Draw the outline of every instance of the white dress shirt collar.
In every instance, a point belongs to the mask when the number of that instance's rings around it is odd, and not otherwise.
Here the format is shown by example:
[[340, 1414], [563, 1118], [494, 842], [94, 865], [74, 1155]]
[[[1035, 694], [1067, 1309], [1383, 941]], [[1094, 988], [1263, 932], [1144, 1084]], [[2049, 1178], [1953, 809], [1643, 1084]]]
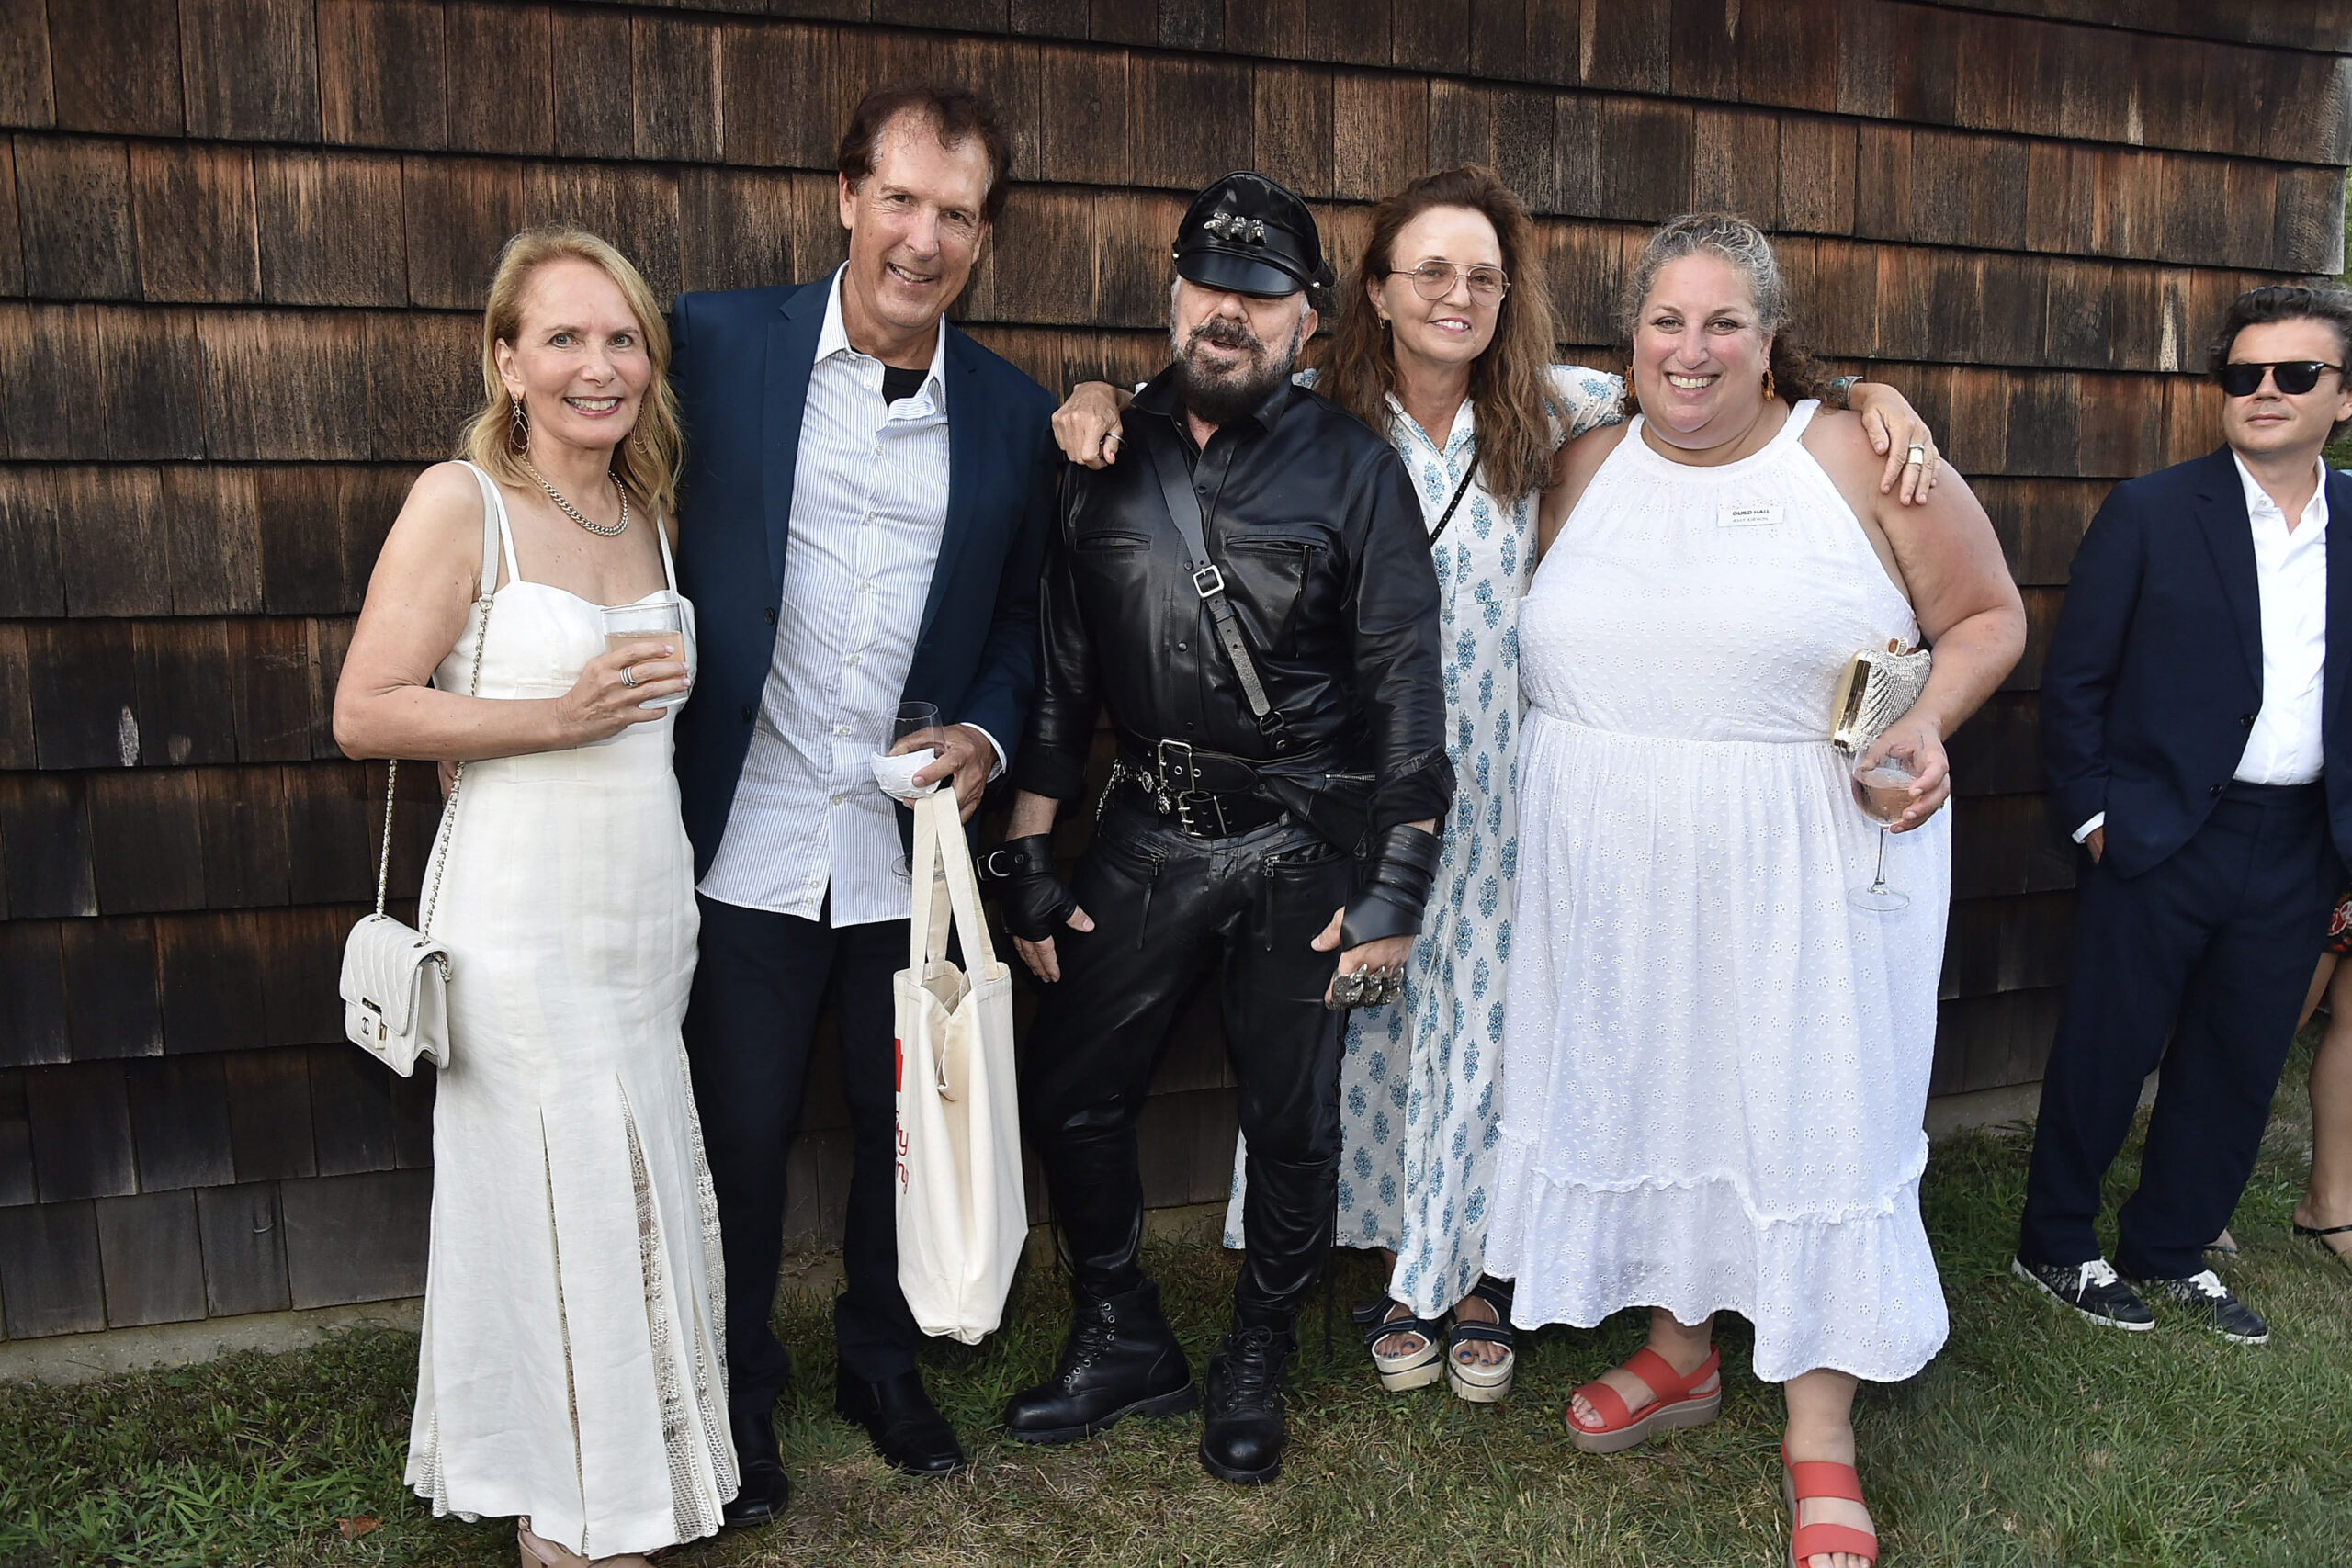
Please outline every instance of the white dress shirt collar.
[[[826, 310], [815, 353], [815, 360], [820, 364], [836, 353], [871, 358], [854, 347], [847, 336], [842, 299], [845, 265], [836, 269], [830, 287]], [[930, 366], [917, 397], [929, 400], [931, 412], [945, 413], [945, 344], [946, 324], [944, 318], [934, 326], [934, 342]]]
[[[2242, 456], [2233, 449], [2233, 462], [2240, 478], [2250, 521], [2266, 516], [2283, 522], [2283, 512], [2246, 465]], [[2303, 526], [2315, 522], [2324, 526], [2328, 521], [2326, 492], [2327, 469], [2324, 459], [2315, 459], [2318, 479], [2312, 497], [2291, 534], [2298, 538], [2301, 538]]]

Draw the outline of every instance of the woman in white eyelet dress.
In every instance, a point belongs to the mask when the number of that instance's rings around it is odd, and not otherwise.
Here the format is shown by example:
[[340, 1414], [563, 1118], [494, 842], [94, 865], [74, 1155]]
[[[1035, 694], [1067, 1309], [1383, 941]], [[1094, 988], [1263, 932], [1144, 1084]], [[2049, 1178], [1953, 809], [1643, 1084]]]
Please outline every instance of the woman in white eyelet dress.
[[[1520, 610], [1521, 685], [1529, 705], [1521, 772], [1521, 870], [1491, 1258], [1516, 1279], [1515, 1320], [1593, 1325], [1626, 1305], [1665, 1306], [1686, 1325], [1733, 1309], [1756, 1324], [1755, 1373], [1773, 1382], [1824, 1366], [1878, 1382], [1909, 1378], [1940, 1348], [1947, 1327], [1943, 1296], [1917, 1205], [1928, 1140], [1921, 1131], [1950, 888], [1948, 812], [1889, 841], [1887, 877], [1911, 902], [1891, 915], [1853, 910], [1848, 887], [1869, 879], [1878, 830], [1852, 803], [1845, 761], [1827, 741], [1838, 672], [1857, 649], [1919, 641], [1918, 625], [1836, 488], [1799, 442], [1815, 405], [1801, 403], [1762, 452], [1721, 467], [1683, 467], [1648, 449], [1637, 417], [1551, 547]], [[1731, 528], [1719, 521], [1732, 504], [1770, 510], [1771, 524]]]

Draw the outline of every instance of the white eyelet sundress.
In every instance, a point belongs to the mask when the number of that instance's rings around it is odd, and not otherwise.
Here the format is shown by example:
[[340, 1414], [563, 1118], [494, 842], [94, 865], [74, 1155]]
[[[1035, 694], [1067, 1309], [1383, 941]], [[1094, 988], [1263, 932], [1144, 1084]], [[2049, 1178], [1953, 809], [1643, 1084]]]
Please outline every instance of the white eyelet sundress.
[[1855, 650], [1919, 635], [1913, 615], [1840, 493], [1800, 440], [1815, 409], [1805, 402], [1758, 454], [1717, 468], [1678, 465], [1646, 446], [1639, 419], [1603, 464], [1544, 559], [1519, 615], [1521, 688], [1530, 705], [1521, 761], [1519, 908], [1508, 989], [1497, 1200], [1487, 1247], [1491, 1269], [1515, 1277], [1514, 1322], [1592, 1325], [1624, 1307], [1665, 1306], [1685, 1324], [1727, 1309], [1754, 1323], [1756, 1375], [1776, 1382], [1819, 1367], [1893, 1382], [1917, 1373], [1943, 1344], [1947, 1310], [1917, 1204], [1928, 1145], [1922, 1130], [1950, 888], [1950, 813], [1890, 840], [1886, 875], [1911, 903], [1893, 915], [1854, 908], [1847, 892], [1871, 880], [1878, 830], [1851, 800], [1847, 761], [1828, 744], [1829, 709], [1838, 671]]
[[[680, 1034], [699, 926], [671, 753], [676, 708], [661, 718], [574, 749], [469, 762], [465, 767], [432, 934], [450, 949], [451, 1063], [435, 1086], [431, 1251], [407, 1483], [441, 1515], [528, 1517], [536, 1533], [589, 1558], [650, 1551], [713, 1533], [739, 1480], [726, 1416], [722, 1267], [717, 1215]], [[503, 498], [489, 487], [507, 582], [496, 591], [482, 653], [479, 694], [497, 700], [561, 696], [605, 645], [599, 606], [519, 575]], [[467, 691], [482, 620], [478, 611], [435, 675], [442, 690]], [[666, 538], [662, 542], [666, 587], [647, 598], [678, 597]]]

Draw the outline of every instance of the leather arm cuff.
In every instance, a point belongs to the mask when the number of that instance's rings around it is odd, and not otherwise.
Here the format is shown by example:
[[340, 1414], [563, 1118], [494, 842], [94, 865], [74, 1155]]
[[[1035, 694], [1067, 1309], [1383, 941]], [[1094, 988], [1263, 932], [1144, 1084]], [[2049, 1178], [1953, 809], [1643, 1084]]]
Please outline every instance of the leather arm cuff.
[[1385, 829], [1371, 860], [1368, 879], [1344, 911], [1341, 932], [1342, 951], [1372, 942], [1397, 936], [1418, 936], [1440, 857], [1441, 840], [1435, 834], [1410, 825], [1398, 825]]

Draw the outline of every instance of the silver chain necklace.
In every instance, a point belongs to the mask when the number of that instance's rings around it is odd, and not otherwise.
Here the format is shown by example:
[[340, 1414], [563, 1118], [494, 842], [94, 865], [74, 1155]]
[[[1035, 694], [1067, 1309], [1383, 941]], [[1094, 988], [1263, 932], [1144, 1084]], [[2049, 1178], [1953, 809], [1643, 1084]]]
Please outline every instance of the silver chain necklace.
[[526, 459], [521, 464], [560, 510], [581, 527], [600, 536], [612, 537], [621, 535], [628, 527], [629, 519], [628, 489], [616, 479], [615, 485], [620, 495], [620, 516], [616, 523], [609, 526], [592, 522], [560, 493]]

